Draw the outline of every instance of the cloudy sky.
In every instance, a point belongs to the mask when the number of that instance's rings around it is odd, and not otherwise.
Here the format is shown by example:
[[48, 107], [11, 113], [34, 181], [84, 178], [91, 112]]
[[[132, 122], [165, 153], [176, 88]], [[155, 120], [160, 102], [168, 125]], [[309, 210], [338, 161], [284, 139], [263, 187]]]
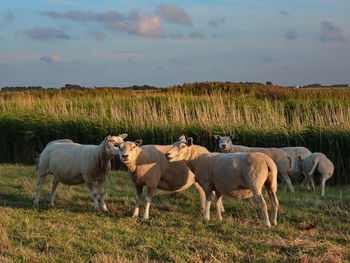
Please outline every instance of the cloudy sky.
[[66, 82], [88, 86], [103, 86], [154, 85], [159, 87], [198, 81], [255, 81], [260, 82], [271, 81], [276, 84], [287, 85], [350, 83], [350, 0], [179, 0], [173, 1], [143, 0], [28, 0], [22, 1], [0, 0], [0, 86], [23, 86], [40, 85], [46, 87], [62, 87]]

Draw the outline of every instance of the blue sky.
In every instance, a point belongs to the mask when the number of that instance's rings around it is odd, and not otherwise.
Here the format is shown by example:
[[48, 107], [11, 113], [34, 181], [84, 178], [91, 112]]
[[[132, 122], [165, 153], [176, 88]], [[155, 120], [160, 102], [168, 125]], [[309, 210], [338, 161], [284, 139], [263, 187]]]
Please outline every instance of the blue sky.
[[0, 86], [26, 86], [39, 85], [45, 87], [60, 87], [67, 83], [79, 84], [86, 86], [123, 86], [148, 84], [161, 87], [198, 81], [253, 81], [262, 82], [269, 81], [282, 85], [300, 85], [314, 83], [329, 84], [350, 83], [350, 0], [224, 0], [220, 1], [212, 0], [147, 1], [125, 0], [31, 0], [22, 1], [1, 0], [0, 5]]

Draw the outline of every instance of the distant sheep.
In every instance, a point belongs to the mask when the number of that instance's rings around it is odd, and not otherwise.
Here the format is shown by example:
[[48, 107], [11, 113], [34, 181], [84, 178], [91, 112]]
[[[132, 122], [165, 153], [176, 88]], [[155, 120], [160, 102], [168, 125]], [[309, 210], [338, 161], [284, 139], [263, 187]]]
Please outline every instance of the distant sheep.
[[[299, 156], [302, 158], [306, 158], [305, 157], [310, 155], [311, 153], [311, 151], [304, 147], [282, 147], [284, 148], [279, 148], [284, 151], [290, 156], [291, 160], [291, 167], [294, 168], [296, 163]], [[288, 174], [291, 176], [297, 176], [297, 174], [293, 174], [293, 171], [292, 171]], [[308, 181], [307, 186], [308, 190], [309, 188], [310, 190], [311, 182]]]
[[[169, 162], [174, 163], [184, 160], [188, 166], [195, 175], [196, 179], [202, 187], [206, 195], [206, 208], [205, 219], [210, 220], [211, 193], [215, 190], [217, 203], [221, 200], [223, 194], [235, 198], [243, 198], [255, 196], [261, 208], [264, 225], [268, 227], [277, 224], [277, 216], [279, 204], [276, 193], [277, 189], [277, 168], [273, 160], [266, 155], [261, 153], [231, 153], [227, 154], [221, 153], [211, 153], [204, 147], [193, 144], [192, 137], [186, 140], [185, 136], [181, 136], [179, 140], [173, 144], [173, 148], [169, 149], [166, 155]], [[272, 211], [271, 224], [268, 216], [267, 205], [262, 193], [262, 187], [266, 187], [272, 206]], [[217, 205], [217, 211], [218, 219], [222, 221], [221, 211]]]
[[278, 169], [278, 173], [281, 177], [283, 183], [287, 184], [288, 187], [291, 192], [295, 192], [289, 176], [288, 175], [291, 171], [291, 159], [287, 153], [278, 148], [267, 148], [253, 147], [249, 147], [238, 145], [234, 145], [232, 141], [235, 136], [220, 136], [216, 135], [214, 136], [218, 141], [220, 150], [225, 153], [250, 152], [258, 152], [263, 153], [270, 157], [276, 164]]
[[195, 182], [195, 175], [187, 168], [186, 164], [182, 161], [170, 164], [166, 159], [165, 154], [172, 146], [170, 145], [146, 145], [140, 147], [142, 140], [140, 139], [133, 142], [129, 141], [119, 144], [120, 151], [119, 153], [120, 159], [127, 167], [129, 172], [129, 176], [135, 187], [136, 193], [136, 205], [132, 217], [135, 218], [139, 216], [139, 209], [143, 187], [147, 186], [146, 205], [143, 217], [143, 221], [149, 219], [149, 210], [152, 199], [156, 189], [159, 189], [174, 192], [182, 191], [189, 188], [193, 183], [199, 193], [200, 201], [203, 213], [205, 209], [205, 197], [204, 192], [197, 182]]
[[[94, 204], [94, 208], [97, 210], [101, 209], [107, 212], [107, 208], [104, 199], [104, 184], [111, 167], [110, 161], [114, 156], [118, 155], [118, 148], [114, 146], [122, 141], [128, 134], [121, 134], [117, 136], [109, 136], [104, 139], [100, 145], [82, 145], [67, 139], [58, 140], [48, 143], [40, 155], [37, 167], [38, 169], [38, 182], [36, 188], [34, 202], [35, 207], [39, 204], [39, 199], [42, 186], [47, 175], [51, 173], [54, 177], [49, 200], [52, 206], [54, 204], [57, 186], [59, 182], [69, 185], [81, 184], [85, 183], [88, 187], [93, 198]], [[96, 191], [93, 182], [98, 181], [98, 190], [100, 198], [100, 207], [98, 203]]]
[[299, 174], [304, 173], [305, 177], [304, 181], [301, 183], [304, 184], [309, 181], [311, 182], [311, 186], [314, 191], [315, 187], [313, 177], [315, 172], [318, 172], [321, 176], [321, 195], [324, 196], [325, 192], [325, 183], [333, 174], [334, 170], [334, 166], [332, 162], [322, 153], [315, 152], [308, 156], [304, 158], [298, 157], [297, 161], [293, 170], [293, 174]]

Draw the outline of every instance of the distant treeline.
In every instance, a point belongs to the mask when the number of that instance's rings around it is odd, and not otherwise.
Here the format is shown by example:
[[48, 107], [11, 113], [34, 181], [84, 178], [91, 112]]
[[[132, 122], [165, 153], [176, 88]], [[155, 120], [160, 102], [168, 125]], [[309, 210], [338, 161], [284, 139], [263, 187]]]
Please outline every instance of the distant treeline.
[[86, 87], [74, 84], [65, 84], [65, 86], [57, 89], [51, 88], [44, 88], [41, 86], [27, 86], [29, 87], [23, 86], [5, 87], [1, 88], [0, 92], [1, 91], [5, 92], [10, 91], [23, 91], [42, 90], [77, 90], [98, 89], [115, 89], [136, 90], [157, 90], [161, 88], [159, 88], [154, 86], [144, 85], [140, 86], [136, 85], [125, 87]]
[[8, 91], [27, 91], [38, 90], [42, 90], [44, 89], [40, 86], [30, 86], [26, 87], [20, 86], [17, 86], [13, 87], [5, 87], [1, 88], [1, 91], [5, 92]]
[[302, 87], [296, 86], [289, 86], [287, 87], [275, 85], [271, 82], [267, 80], [266, 84], [255, 82], [204, 82], [186, 83], [179, 85], [162, 88], [149, 85], [134, 85], [125, 87], [111, 86], [90, 87], [86, 87], [75, 84], [65, 84], [65, 86], [60, 88], [44, 88], [40, 86], [32, 86], [26, 87], [22, 86], [6, 87], [1, 88], [1, 91], [20, 91], [43, 90], [88, 90], [95, 89], [99, 90], [104, 89], [138, 90], [153, 90], [153, 91], [190, 93], [196, 95], [201, 95], [205, 94], [209, 95], [219, 91], [234, 94], [242, 94], [251, 95], [254, 93], [262, 93], [263, 96], [277, 92], [280, 96], [283, 93], [292, 93], [288, 90], [304, 89], [313, 88], [313, 89], [342, 88], [350, 88], [350, 84], [336, 84], [329, 86], [323, 86], [320, 84], [309, 84]]

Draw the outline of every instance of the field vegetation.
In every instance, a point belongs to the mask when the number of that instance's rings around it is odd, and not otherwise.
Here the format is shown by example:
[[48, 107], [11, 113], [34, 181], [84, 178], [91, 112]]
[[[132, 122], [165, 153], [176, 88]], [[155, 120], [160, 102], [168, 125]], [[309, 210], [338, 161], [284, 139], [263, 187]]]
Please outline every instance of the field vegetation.
[[194, 137], [195, 143], [204, 145], [211, 150], [217, 150], [216, 144], [211, 135], [218, 134], [237, 134], [236, 143], [251, 146], [273, 147], [294, 146], [305, 146], [311, 150], [325, 153], [335, 164], [335, 176], [330, 179], [329, 183], [350, 183], [349, 172], [350, 164], [350, 89], [325, 88], [293, 89], [256, 84], [217, 82], [187, 84], [156, 90], [90, 89], [72, 91], [68, 90], [27, 91], [21, 92], [0, 92], [0, 162], [33, 164], [35, 157], [50, 140], [61, 138], [69, 138], [80, 143], [97, 144], [107, 135], [125, 132], [129, 134], [129, 139], [142, 138], [145, 144], [169, 144], [183, 134]]
[[150, 222], [131, 219], [134, 203], [133, 187], [125, 171], [113, 171], [108, 178], [106, 187], [108, 212], [95, 212], [86, 186], [71, 186], [59, 185], [57, 204], [51, 208], [45, 201], [49, 193], [49, 181], [44, 185], [41, 202], [37, 209], [32, 206], [36, 178], [35, 166], [9, 165], [0, 165], [0, 262], [94, 262], [99, 263], [124, 262], [346, 262], [350, 260], [349, 242], [350, 238], [349, 220], [350, 216], [350, 189], [345, 186], [335, 186], [327, 187], [325, 196], [298, 188], [296, 193], [289, 193], [278, 192], [281, 208], [277, 226], [269, 229], [262, 226], [258, 205], [254, 199], [235, 200], [224, 197], [225, 210], [222, 223], [215, 220], [215, 213], [213, 208], [213, 220], [208, 223], [203, 220], [199, 212], [198, 198], [194, 189], [176, 194], [158, 191], [152, 203]]
[[[350, 260], [349, 242], [350, 208], [350, 174], [350, 89], [291, 89], [257, 84], [212, 82], [187, 84], [156, 90], [93, 89], [75, 90], [34, 90], [18, 92], [10, 91], [0, 92], [0, 163], [16, 163], [18, 164], [0, 164], [0, 262], [220, 262], [345, 262]], [[107, 134], [128, 133], [130, 141], [141, 137], [145, 144], [170, 144], [183, 134], [194, 137], [195, 143], [203, 145], [214, 151], [217, 147], [212, 135], [219, 134], [236, 134], [236, 144], [267, 147], [304, 146], [311, 150], [325, 153], [335, 163], [335, 174], [327, 183], [325, 197], [321, 197], [318, 188], [316, 194], [297, 187], [296, 193], [278, 191], [281, 208], [277, 227], [267, 229], [262, 226], [258, 206], [254, 199], [238, 200], [224, 198], [225, 210], [223, 223], [216, 221], [212, 210], [213, 220], [207, 224], [199, 213], [198, 198], [194, 189], [176, 194], [158, 191], [152, 203], [150, 221], [146, 222], [131, 219], [134, 203], [134, 190], [125, 170], [112, 171], [106, 185], [108, 212], [94, 212], [87, 186], [71, 186], [59, 185], [57, 204], [51, 208], [45, 201], [49, 191], [49, 181], [44, 185], [39, 208], [32, 207], [36, 177], [35, 166], [22, 164], [34, 164], [34, 160], [49, 141], [61, 138], [69, 138], [80, 143], [99, 144]], [[120, 168], [120, 163], [116, 158], [113, 162], [115, 168]]]

